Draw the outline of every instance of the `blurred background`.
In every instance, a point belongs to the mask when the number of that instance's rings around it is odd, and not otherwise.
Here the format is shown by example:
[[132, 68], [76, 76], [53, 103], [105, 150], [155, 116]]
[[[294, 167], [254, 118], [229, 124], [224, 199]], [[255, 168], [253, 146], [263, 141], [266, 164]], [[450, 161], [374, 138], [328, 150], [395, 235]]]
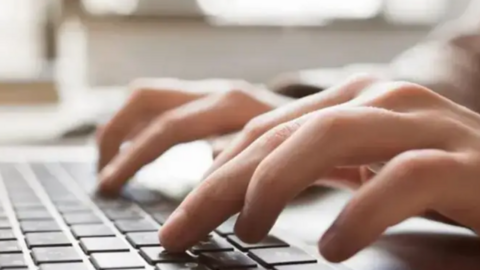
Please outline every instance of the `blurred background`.
[[[467, 5], [468, 0], [227, 0], [0, 0], [0, 111], [0, 125], [5, 128], [0, 135], [0, 142], [5, 142], [46, 139], [90, 122], [100, 114], [117, 108], [125, 96], [124, 86], [137, 77], [164, 77], [197, 80], [212, 78], [244, 79], [256, 83], [267, 82], [279, 74], [299, 70], [327, 71], [337, 67], [353, 64], [385, 64], [398, 54], [422, 39], [434, 26], [459, 15]], [[38, 128], [46, 126], [45, 133], [39, 132]]]

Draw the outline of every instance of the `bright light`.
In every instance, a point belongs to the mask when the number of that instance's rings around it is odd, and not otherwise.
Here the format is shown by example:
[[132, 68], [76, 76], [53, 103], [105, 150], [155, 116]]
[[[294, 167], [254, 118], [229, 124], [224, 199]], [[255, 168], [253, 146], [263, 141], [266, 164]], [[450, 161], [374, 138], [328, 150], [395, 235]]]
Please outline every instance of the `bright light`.
[[133, 13], [137, 8], [139, 0], [82, 0], [82, 4], [89, 13], [97, 15], [108, 14], [112, 13], [122, 15], [128, 15]]
[[224, 21], [253, 23], [258, 22], [272, 22], [279, 21], [296, 22], [319, 21], [339, 18], [364, 19], [374, 17], [381, 11], [382, 5], [382, 0], [294, 0], [296, 1], [288, 0], [197, 0], [198, 4], [205, 14], [216, 19]]

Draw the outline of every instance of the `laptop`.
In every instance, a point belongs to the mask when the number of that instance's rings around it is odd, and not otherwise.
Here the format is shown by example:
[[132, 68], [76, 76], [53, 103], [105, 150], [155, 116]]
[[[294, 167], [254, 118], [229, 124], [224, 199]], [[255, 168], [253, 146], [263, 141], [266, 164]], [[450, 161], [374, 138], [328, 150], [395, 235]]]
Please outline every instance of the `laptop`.
[[269, 236], [259, 243], [253, 244], [244, 243], [233, 234], [234, 217], [220, 226], [207, 237], [184, 253], [169, 253], [164, 251], [158, 240], [157, 232], [184, 195], [198, 183], [200, 177], [211, 162], [211, 150], [205, 142], [195, 142], [176, 147], [140, 172], [125, 188], [120, 199], [109, 199], [98, 197], [93, 191], [96, 183], [95, 166], [95, 149], [91, 147], [13, 147], [0, 149], [0, 269], [80, 270], [135, 269], [176, 270], [255, 269], [300, 270], [407, 270], [480, 269], [480, 243], [475, 235], [467, 230], [423, 220], [412, 220], [396, 227], [376, 243], [344, 263], [332, 265], [320, 257], [316, 249], [316, 242], [319, 236], [335, 217], [348, 197], [347, 193], [327, 193], [323, 190], [308, 192], [293, 202], [282, 215]]

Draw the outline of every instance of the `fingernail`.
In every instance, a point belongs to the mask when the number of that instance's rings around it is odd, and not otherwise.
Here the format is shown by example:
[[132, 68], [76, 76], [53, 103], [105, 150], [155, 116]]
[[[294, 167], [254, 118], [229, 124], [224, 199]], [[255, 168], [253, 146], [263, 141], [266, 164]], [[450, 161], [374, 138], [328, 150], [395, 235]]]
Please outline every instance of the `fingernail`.
[[187, 216], [184, 210], [178, 207], [169, 217], [162, 228], [161, 233], [161, 242], [164, 247], [168, 250], [173, 250], [173, 251], [181, 249], [183, 245], [183, 241], [188, 230], [184, 230], [185, 225], [187, 222]]
[[332, 262], [337, 262], [342, 259], [341, 258], [342, 252], [342, 247], [338, 231], [337, 230], [334, 225], [332, 225], [323, 236], [320, 242], [320, 252], [324, 258]]

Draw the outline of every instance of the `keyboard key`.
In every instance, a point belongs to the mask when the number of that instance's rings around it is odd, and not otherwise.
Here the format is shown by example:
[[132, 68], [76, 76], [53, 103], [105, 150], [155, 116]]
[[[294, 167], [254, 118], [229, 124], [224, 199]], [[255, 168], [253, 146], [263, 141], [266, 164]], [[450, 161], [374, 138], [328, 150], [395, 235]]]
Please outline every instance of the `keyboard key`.
[[98, 238], [85, 238], [81, 239], [80, 244], [81, 247], [86, 254], [89, 254], [95, 252], [118, 252], [129, 251], [129, 248], [127, 244], [119, 238], [113, 237], [102, 237]]
[[59, 264], [44, 264], [40, 265], [40, 270], [86, 270], [90, 269], [83, 263], [61, 263]]
[[278, 266], [274, 268], [277, 270], [333, 270], [337, 269], [333, 266], [331, 266], [324, 264], [302, 264], [300, 265], [296, 264], [298, 265], [294, 265]]
[[16, 212], [16, 215], [19, 220], [51, 220], [52, 218], [51, 214], [46, 210], [22, 210]]
[[194, 261], [193, 257], [192, 257], [185, 253], [170, 253], [164, 250], [164, 248], [160, 247], [145, 247], [140, 249], [140, 255], [151, 264], [173, 262], [190, 262]]
[[50, 233], [30, 233], [26, 234], [26, 241], [29, 248], [36, 247], [42, 247], [63, 246], [67, 246], [71, 245], [70, 241], [69, 240], [63, 232], [52, 232]]
[[1, 229], [0, 232], [0, 239], [1, 241], [8, 240], [15, 240], [16, 238], [12, 230], [8, 229]]
[[49, 247], [45, 248], [32, 248], [32, 256], [36, 264], [49, 263], [74, 262], [81, 262], [82, 260], [80, 254], [72, 247]]
[[317, 263], [317, 260], [305, 252], [297, 248], [293, 247], [287, 248], [275, 248], [263, 249], [251, 250], [248, 254], [253, 258], [257, 260], [262, 264], [266, 266], [284, 265], [291, 264], [313, 263]]
[[20, 210], [18, 209], [31, 208], [44, 208], [44, 207], [41, 202], [34, 202], [20, 201], [16, 202], [12, 201], [12, 204], [15, 209]]
[[142, 218], [142, 216], [138, 211], [133, 209], [121, 210], [123, 209], [108, 209], [104, 211], [104, 213], [109, 219], [113, 220], [132, 219], [137, 219], [137, 220]]
[[234, 234], [234, 227], [236, 220], [236, 218], [230, 218], [217, 228], [215, 231], [219, 234], [223, 236]]
[[20, 226], [21, 228], [24, 233], [33, 232], [52, 232], [61, 231], [60, 227], [59, 226], [56, 222], [52, 220], [53, 221], [24, 221], [20, 222]]
[[11, 228], [11, 225], [8, 219], [0, 219], [0, 229], [6, 229]]
[[68, 213], [87, 212], [91, 211], [90, 210], [90, 208], [80, 203], [78, 204], [65, 204], [57, 205], [57, 210], [61, 213], [63, 214]]
[[194, 262], [188, 262], [186, 263], [167, 263], [157, 264], [155, 270], [211, 270], [205, 266], [205, 265]]
[[240, 252], [234, 251], [229, 252], [204, 253], [200, 255], [200, 261], [205, 263], [207, 265], [216, 270], [230, 269], [239, 268], [253, 268], [257, 266], [257, 263], [247, 256]]
[[23, 254], [0, 254], [0, 269], [11, 269], [9, 268], [15, 269], [25, 267], [27, 267]]
[[168, 216], [172, 213], [173, 213], [176, 208], [176, 206], [172, 204], [168, 203], [160, 203], [158, 204], [146, 206], [142, 206], [142, 207], [146, 212], [150, 214], [161, 213], [164, 215]]
[[243, 251], [246, 251], [250, 249], [265, 248], [282, 247], [286, 247], [290, 246], [288, 244], [273, 236], [268, 236], [260, 242], [259, 243], [251, 244], [245, 243], [238, 238], [237, 236], [233, 235], [227, 237], [228, 241], [232, 243], [234, 245], [239, 249]]
[[92, 262], [97, 270], [115, 269], [140, 268], [144, 266], [144, 263], [140, 256], [136, 253], [130, 253], [125, 252], [121, 253], [95, 253], [90, 256]]
[[193, 253], [210, 252], [229, 251], [233, 251], [233, 246], [224, 239], [220, 237], [212, 236], [205, 240], [192, 247], [191, 250]]
[[126, 238], [134, 247], [138, 249], [138, 248], [148, 246], [160, 246], [159, 238], [157, 232], [141, 232], [137, 233], [128, 233]]
[[133, 206], [133, 203], [128, 201], [122, 200], [115, 200], [103, 198], [94, 198], [94, 201], [99, 208], [104, 209], [126, 209]]
[[0, 253], [20, 253], [21, 251], [21, 249], [18, 242], [16, 241], [0, 241]]
[[65, 222], [70, 225], [79, 224], [91, 224], [102, 223], [101, 219], [99, 217], [92, 213], [69, 213], [63, 215]]
[[166, 221], [171, 213], [153, 213], [152, 216], [154, 220], [158, 222], [158, 223], [163, 225]]
[[99, 237], [114, 236], [114, 231], [105, 225], [101, 224], [89, 224], [87, 225], [75, 225], [71, 226], [71, 228], [72, 232], [77, 239], [79, 238], [86, 237]]
[[156, 231], [161, 227], [146, 220], [121, 220], [115, 222], [116, 227], [123, 233], [133, 232], [152, 231]]
[[123, 191], [122, 197], [136, 202], [141, 205], [150, 205], [155, 204], [161, 202], [165, 200], [159, 193], [152, 190], [144, 187], [134, 186], [131, 185], [126, 187]]

